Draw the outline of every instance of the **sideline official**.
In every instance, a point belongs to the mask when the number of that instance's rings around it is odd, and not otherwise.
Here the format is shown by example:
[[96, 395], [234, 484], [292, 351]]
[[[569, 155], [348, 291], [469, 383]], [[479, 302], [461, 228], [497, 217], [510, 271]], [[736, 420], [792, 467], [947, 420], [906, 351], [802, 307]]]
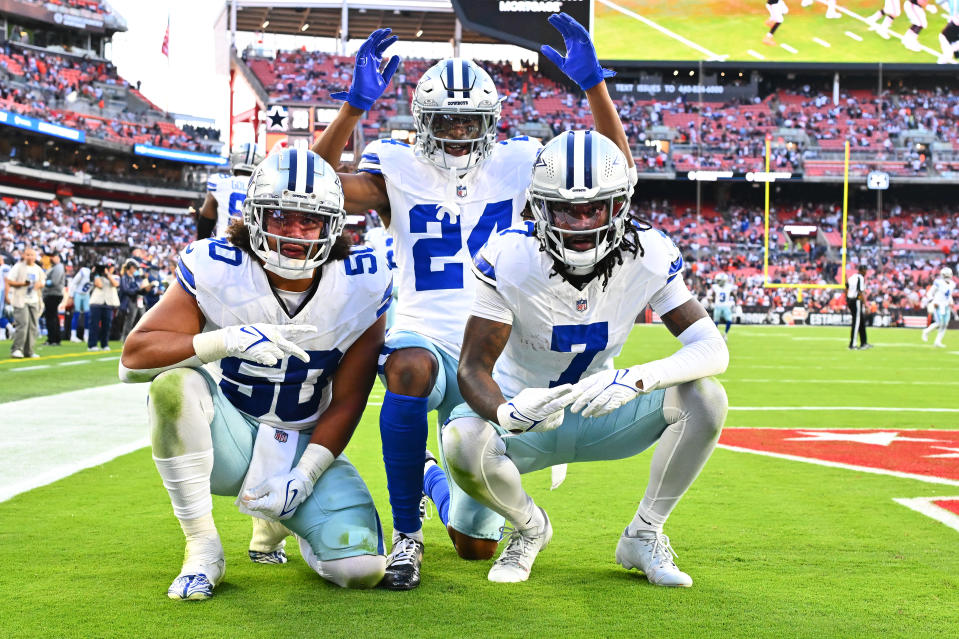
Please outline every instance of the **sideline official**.
[[[873, 347], [867, 343], [865, 308], [865, 286], [864, 273], [867, 267], [863, 264], [858, 264], [857, 272], [848, 278], [846, 284], [846, 293], [847, 303], [852, 319], [849, 347], [850, 350], [865, 350]], [[857, 331], [859, 336], [859, 347], [855, 346], [855, 342]]]

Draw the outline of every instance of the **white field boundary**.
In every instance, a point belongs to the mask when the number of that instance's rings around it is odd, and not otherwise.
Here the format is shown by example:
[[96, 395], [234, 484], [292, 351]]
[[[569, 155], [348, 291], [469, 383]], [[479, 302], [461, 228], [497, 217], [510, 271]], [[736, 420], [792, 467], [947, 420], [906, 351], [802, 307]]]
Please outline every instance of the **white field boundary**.
[[683, 44], [705, 55], [708, 60], [725, 61], [729, 56], [715, 53], [696, 43], [674, 32], [643, 16], [623, 7], [609, 0], [598, 0], [598, 2], [610, 8], [638, 21]]

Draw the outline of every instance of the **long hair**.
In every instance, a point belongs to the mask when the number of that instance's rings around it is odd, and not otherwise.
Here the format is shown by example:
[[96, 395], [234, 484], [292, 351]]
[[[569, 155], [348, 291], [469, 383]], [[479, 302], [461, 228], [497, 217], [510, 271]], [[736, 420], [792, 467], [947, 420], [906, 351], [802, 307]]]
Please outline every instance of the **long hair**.
[[[235, 219], [229, 225], [226, 231], [226, 235], [231, 244], [259, 261], [259, 258], [252, 249], [249, 229], [241, 219]], [[326, 262], [344, 260], [350, 255], [350, 250], [352, 245], [352, 241], [344, 231], [335, 241]]]
[[[604, 291], [615, 268], [624, 263], [624, 253], [642, 257], [646, 254], [640, 240], [639, 231], [651, 230], [652, 224], [643, 218], [630, 213], [627, 217], [624, 227], [624, 235], [618, 246], [597, 263], [592, 273], [581, 279], [590, 280], [598, 275], [603, 278], [602, 287]], [[565, 265], [553, 257], [553, 269], [548, 276], [561, 275], [565, 270]], [[546, 251], [545, 245], [541, 242], [540, 251]]]

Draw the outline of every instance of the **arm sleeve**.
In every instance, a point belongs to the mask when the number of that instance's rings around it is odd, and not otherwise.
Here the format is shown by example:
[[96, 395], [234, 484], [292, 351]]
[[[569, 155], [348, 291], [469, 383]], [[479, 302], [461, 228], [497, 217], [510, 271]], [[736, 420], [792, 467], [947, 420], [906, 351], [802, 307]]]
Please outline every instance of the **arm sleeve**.
[[709, 376], [721, 374], [728, 367], [729, 355], [726, 344], [716, 327], [710, 319], [703, 317], [692, 324], [677, 337], [683, 345], [677, 352], [667, 357], [644, 364], [643, 387], [646, 392], [676, 385]]
[[213, 233], [216, 224], [216, 220], [199, 215], [197, 221], [197, 239], [205, 239], [211, 237]]
[[653, 311], [661, 316], [676, 308], [687, 301], [692, 298], [692, 296], [681, 277], [674, 277], [651, 298], [649, 303]]
[[502, 295], [492, 286], [480, 280], [477, 284], [471, 315], [505, 324], [512, 325], [513, 321], [513, 314]]

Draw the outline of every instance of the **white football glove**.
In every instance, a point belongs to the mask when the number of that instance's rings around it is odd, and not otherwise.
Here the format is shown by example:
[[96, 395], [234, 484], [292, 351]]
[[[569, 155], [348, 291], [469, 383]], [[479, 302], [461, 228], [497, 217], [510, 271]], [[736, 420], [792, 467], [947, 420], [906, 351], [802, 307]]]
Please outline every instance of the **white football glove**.
[[322, 445], [310, 443], [302, 455], [298, 464], [287, 473], [275, 475], [243, 494], [242, 498], [247, 508], [263, 513], [276, 520], [287, 519], [294, 514], [298, 506], [306, 500], [312, 492], [316, 482], [322, 474], [333, 462], [335, 458], [329, 450]]
[[[639, 395], [653, 389], [658, 380], [651, 380], [649, 373], [643, 366], [635, 366], [630, 368], [601, 371], [581, 380], [575, 386], [578, 397], [570, 408], [571, 412], [580, 414], [584, 417], [601, 417], [619, 408]], [[642, 390], [636, 385], [641, 381], [645, 382]]]
[[243, 326], [230, 326], [217, 330], [194, 335], [193, 343], [195, 351], [200, 360], [206, 363], [228, 357], [236, 357], [268, 366], [272, 366], [288, 355], [296, 357], [305, 362], [309, 362], [309, 357], [305, 351], [290, 340], [311, 336], [317, 332], [316, 326], [290, 325], [251, 324]]
[[280, 520], [288, 518], [293, 515], [297, 508], [312, 492], [314, 484], [298, 467], [294, 467], [289, 473], [277, 475], [269, 478], [243, 495], [243, 499], [249, 509], [264, 513], [274, 519]]
[[563, 409], [576, 399], [573, 385], [566, 384], [552, 388], [526, 388], [511, 400], [500, 405], [497, 409], [497, 420], [500, 426], [515, 434], [531, 431], [549, 431], [557, 428], [563, 423]]

